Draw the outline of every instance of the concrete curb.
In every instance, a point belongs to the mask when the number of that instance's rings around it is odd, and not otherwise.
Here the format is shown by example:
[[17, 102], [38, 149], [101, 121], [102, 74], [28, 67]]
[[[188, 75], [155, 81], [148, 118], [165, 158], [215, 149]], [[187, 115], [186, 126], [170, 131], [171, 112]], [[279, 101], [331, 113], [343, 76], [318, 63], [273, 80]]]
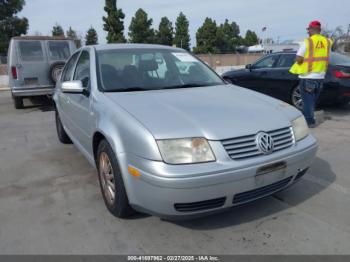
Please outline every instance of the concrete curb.
[[0, 92], [3, 91], [10, 91], [10, 88], [8, 87], [0, 86]]

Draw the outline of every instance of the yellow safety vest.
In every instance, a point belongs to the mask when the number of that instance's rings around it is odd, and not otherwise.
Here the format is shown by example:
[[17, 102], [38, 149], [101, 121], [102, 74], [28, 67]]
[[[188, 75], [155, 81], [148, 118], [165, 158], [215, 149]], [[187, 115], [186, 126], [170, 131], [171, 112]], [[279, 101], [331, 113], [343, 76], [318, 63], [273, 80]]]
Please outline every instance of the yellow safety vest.
[[290, 73], [300, 75], [300, 74], [315, 73], [319, 73], [326, 72], [328, 67], [329, 62], [329, 58], [332, 41], [324, 36], [318, 34], [314, 35], [307, 39], [305, 39], [305, 43], [307, 47], [307, 50], [305, 54], [303, 63], [300, 66], [297, 62], [290, 68]]

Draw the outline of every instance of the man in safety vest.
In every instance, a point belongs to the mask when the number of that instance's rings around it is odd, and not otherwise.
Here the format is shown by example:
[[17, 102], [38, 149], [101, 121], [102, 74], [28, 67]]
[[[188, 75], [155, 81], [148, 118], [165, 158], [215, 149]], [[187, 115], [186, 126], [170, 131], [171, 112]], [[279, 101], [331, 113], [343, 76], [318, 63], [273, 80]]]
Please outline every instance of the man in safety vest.
[[318, 21], [312, 21], [307, 29], [310, 37], [302, 43], [297, 53], [296, 62], [290, 69], [290, 73], [299, 75], [300, 81], [300, 87], [303, 104], [303, 113], [310, 128], [311, 127], [315, 127], [314, 111], [316, 102], [322, 89], [324, 79], [328, 68], [330, 51], [332, 43], [330, 39], [328, 39], [320, 34], [321, 30], [321, 23]]

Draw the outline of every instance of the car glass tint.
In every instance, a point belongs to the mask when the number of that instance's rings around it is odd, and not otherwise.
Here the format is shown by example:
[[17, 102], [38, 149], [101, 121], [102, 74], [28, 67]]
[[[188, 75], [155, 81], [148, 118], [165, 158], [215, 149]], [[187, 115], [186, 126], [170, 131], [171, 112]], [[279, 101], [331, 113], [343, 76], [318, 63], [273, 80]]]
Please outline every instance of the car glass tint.
[[349, 66], [350, 66], [350, 57], [345, 55], [333, 52], [332, 52], [330, 56], [330, 62], [332, 65]]
[[127, 50], [116, 49], [116, 50], [98, 51], [99, 73], [101, 81], [102, 89], [106, 91], [135, 90], [148, 90], [161, 89], [169, 87], [179, 87], [191, 85], [196, 86], [220, 85], [224, 82], [212, 71], [200, 61], [188, 53], [174, 50], [140, 49], [125, 49]]
[[87, 51], [83, 51], [78, 61], [73, 79], [82, 81], [83, 87], [87, 87], [89, 86], [90, 74], [90, 61], [89, 54]]
[[30, 61], [43, 61], [44, 59], [43, 53], [42, 46], [40, 41], [21, 41], [18, 43], [20, 54], [21, 60], [29, 62]]
[[280, 58], [276, 66], [278, 68], [289, 68], [295, 63], [296, 55], [294, 54], [286, 54], [284, 55], [280, 55]]
[[279, 56], [275, 55], [271, 55], [273, 56], [269, 56], [265, 58], [264, 58], [253, 65], [254, 69], [271, 68], [273, 67], [277, 60]]
[[70, 54], [69, 43], [64, 41], [50, 41], [48, 42], [49, 50], [49, 56], [51, 60], [65, 60], [68, 58]]
[[79, 52], [78, 52], [74, 54], [67, 63], [65, 67], [64, 71], [62, 75], [62, 82], [69, 81], [72, 79], [73, 69], [74, 71], [74, 66], [79, 54]]

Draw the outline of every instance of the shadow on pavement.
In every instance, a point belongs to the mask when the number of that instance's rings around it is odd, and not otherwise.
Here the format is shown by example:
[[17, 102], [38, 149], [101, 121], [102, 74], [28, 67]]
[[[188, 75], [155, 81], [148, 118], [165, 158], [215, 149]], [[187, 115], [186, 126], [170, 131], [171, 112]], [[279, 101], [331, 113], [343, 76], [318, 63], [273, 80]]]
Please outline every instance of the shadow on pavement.
[[[233, 208], [230, 210], [220, 213], [193, 220], [183, 221], [171, 221], [168, 223], [173, 223], [180, 226], [195, 230], [213, 230], [219, 228], [223, 228], [243, 224], [266, 217], [273, 216], [271, 219], [275, 220], [281, 215], [280, 213], [294, 206], [297, 206], [312, 197], [324, 190], [335, 181], [336, 175], [332, 171], [329, 163], [320, 158], [316, 158], [310, 171], [299, 181], [286, 190], [269, 197], [238, 207]], [[313, 182], [321, 179], [322, 183]]]
[[29, 100], [30, 101], [30, 105], [26, 106], [25, 104], [24, 109], [37, 109], [43, 112], [52, 111], [54, 111], [54, 108], [52, 99], [46, 96], [39, 96], [37, 97], [32, 97], [29, 99], [27, 99], [27, 101]]

